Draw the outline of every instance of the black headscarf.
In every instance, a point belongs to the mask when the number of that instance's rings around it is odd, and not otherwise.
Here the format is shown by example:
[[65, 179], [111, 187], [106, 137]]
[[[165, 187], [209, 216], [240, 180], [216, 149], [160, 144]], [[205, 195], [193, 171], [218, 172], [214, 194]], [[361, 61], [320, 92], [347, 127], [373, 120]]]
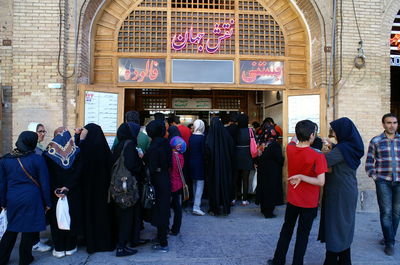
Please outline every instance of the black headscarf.
[[353, 169], [356, 170], [360, 164], [360, 160], [364, 154], [364, 145], [361, 137], [356, 127], [352, 121], [348, 117], [344, 117], [337, 120], [331, 122], [330, 125], [334, 132], [335, 132], [338, 143], [335, 147], [339, 148], [344, 159], [348, 166]]
[[238, 127], [241, 128], [248, 128], [248, 124], [249, 120], [248, 116], [245, 114], [239, 114], [237, 120], [238, 118]]
[[38, 139], [38, 136], [36, 132], [28, 131], [23, 131], [19, 136], [16, 143], [16, 148], [10, 153], [5, 155], [4, 157], [7, 158], [16, 158], [25, 156], [35, 151]]
[[232, 139], [227, 131], [218, 117], [214, 117], [211, 121], [211, 125], [207, 136], [206, 141], [208, 160], [207, 168], [209, 185], [210, 201], [210, 210], [216, 214], [230, 214], [230, 204], [232, 197], [232, 160], [233, 148]]
[[147, 152], [151, 151], [154, 149], [156, 149], [161, 146], [166, 154], [167, 154], [169, 168], [172, 164], [172, 155], [170, 146], [168, 140], [164, 138], [165, 132], [166, 134], [166, 129], [164, 121], [160, 120], [152, 120], [146, 127], [146, 131], [148, 135], [152, 140], [149, 148]]
[[171, 140], [172, 138], [177, 136], [182, 137], [180, 132], [177, 126], [169, 126], [168, 131], [168, 140]]
[[123, 148], [125, 144], [125, 141], [128, 140], [132, 141], [134, 146], [136, 147], [137, 145], [137, 137], [139, 133], [140, 129], [139, 125], [133, 122], [127, 122], [120, 125], [117, 131], [117, 136], [119, 141], [118, 143], [113, 150], [112, 158], [114, 164], [121, 154]]

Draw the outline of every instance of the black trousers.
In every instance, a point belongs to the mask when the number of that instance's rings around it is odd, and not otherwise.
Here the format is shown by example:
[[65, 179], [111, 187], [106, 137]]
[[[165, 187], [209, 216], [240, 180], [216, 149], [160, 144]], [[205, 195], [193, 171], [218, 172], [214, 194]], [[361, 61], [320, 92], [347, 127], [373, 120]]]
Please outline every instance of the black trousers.
[[118, 235], [117, 248], [122, 248], [126, 247], [126, 244], [131, 240], [132, 236], [133, 223], [134, 213], [134, 207], [124, 208], [124, 209], [118, 206], [115, 207], [115, 208], [118, 226]]
[[78, 241], [77, 239], [77, 235], [72, 232], [68, 230], [62, 230], [58, 229], [58, 226], [51, 225], [51, 231], [52, 239], [54, 243], [54, 249], [57, 251], [69, 251], [75, 249], [77, 246]]
[[285, 214], [285, 220], [281, 230], [280, 235], [273, 259], [274, 264], [279, 265], [284, 265], [286, 260], [286, 256], [288, 249], [293, 233], [294, 228], [298, 217], [299, 217], [296, 240], [293, 259], [293, 265], [303, 265], [304, 257], [308, 242], [308, 238], [312, 227], [313, 221], [317, 214], [317, 208], [304, 208], [295, 206], [287, 202], [287, 206]]
[[[236, 194], [236, 199], [246, 201], [248, 198], [249, 178], [250, 171], [248, 170], [236, 170], [235, 180], [234, 183], [234, 187]], [[243, 186], [243, 191], [242, 189]]]
[[347, 249], [341, 252], [334, 252], [326, 251], [326, 256], [325, 260], [324, 265], [351, 265], [351, 253], [350, 248]]
[[33, 245], [35, 245], [40, 242], [40, 232], [35, 232]]
[[182, 221], [182, 189], [179, 190], [175, 192], [172, 192], [171, 208], [173, 209], [174, 213], [173, 224], [171, 228], [171, 231], [174, 233], [178, 234], [180, 231], [180, 229]]
[[[19, 248], [19, 265], [26, 265], [31, 263], [34, 259], [32, 255], [32, 248], [35, 238], [35, 232], [29, 233], [22, 233], [21, 240]], [[15, 244], [17, 238], [18, 232], [6, 231], [3, 236], [0, 242], [0, 265], [6, 265], [9, 261], [11, 253]]]
[[139, 242], [140, 238], [140, 233], [142, 225], [143, 220], [142, 217], [142, 209], [140, 201], [138, 201], [133, 207], [133, 218], [132, 222], [133, 226], [133, 234], [131, 242], [134, 244]]

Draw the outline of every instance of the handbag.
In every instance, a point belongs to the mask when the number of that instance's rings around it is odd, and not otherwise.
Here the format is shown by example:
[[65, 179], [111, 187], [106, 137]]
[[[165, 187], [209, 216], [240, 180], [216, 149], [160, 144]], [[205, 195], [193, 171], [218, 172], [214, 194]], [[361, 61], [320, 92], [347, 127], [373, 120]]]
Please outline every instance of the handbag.
[[146, 168], [146, 177], [145, 181], [146, 181], [143, 186], [142, 199], [141, 197], [142, 207], [145, 209], [151, 209], [155, 204], [156, 199], [155, 190], [154, 186], [151, 184], [150, 177], [150, 173], [148, 168]]
[[177, 153], [174, 152], [175, 159], [177, 160], [178, 168], [179, 172], [183, 185], [183, 201], [185, 201], [189, 199], [189, 189], [185, 181], [185, 180], [182, 169], [180, 162], [180, 160]]
[[250, 128], [249, 127], [250, 143], [250, 151], [252, 158], [256, 158], [258, 156], [258, 152], [257, 145], [256, 141], [254, 137], [254, 133], [252, 129]]
[[0, 216], [0, 239], [1, 239], [5, 232], [6, 232], [8, 223], [7, 216], [7, 212], [5, 209], [1, 211]]

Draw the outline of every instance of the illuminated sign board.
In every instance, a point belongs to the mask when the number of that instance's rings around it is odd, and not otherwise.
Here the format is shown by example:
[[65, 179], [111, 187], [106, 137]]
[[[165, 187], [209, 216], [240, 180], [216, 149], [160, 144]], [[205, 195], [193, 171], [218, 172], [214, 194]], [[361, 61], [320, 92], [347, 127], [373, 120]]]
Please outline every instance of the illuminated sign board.
[[165, 59], [153, 59], [131, 58], [119, 58], [119, 71], [118, 82], [130, 82], [141, 83], [154, 82], [161, 83], [165, 82]]

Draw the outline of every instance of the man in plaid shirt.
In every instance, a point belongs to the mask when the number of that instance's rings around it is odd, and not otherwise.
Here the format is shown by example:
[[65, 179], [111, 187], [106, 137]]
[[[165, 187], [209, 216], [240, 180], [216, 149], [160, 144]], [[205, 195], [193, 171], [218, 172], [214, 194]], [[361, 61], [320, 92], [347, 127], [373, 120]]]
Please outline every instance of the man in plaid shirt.
[[394, 249], [395, 237], [399, 223], [400, 217], [400, 135], [397, 131], [398, 125], [398, 120], [395, 114], [389, 113], [382, 116], [382, 124], [384, 129], [383, 133], [371, 139], [369, 146], [365, 169], [368, 175], [375, 181], [376, 187], [377, 198], [380, 211], [380, 217], [381, 225], [384, 237], [384, 252], [390, 256], [394, 254]]

